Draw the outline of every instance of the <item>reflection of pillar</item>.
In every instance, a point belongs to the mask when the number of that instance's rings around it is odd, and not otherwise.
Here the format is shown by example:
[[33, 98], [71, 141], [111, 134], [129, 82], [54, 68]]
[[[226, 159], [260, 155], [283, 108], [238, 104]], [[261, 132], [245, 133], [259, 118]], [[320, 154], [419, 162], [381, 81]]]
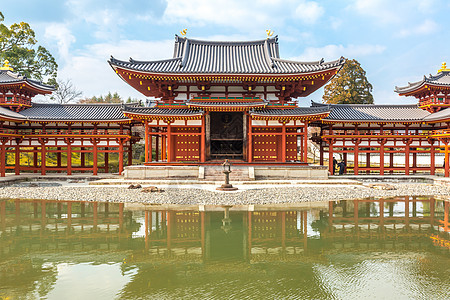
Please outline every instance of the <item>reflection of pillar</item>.
[[304, 246], [304, 251], [308, 250], [307, 249], [307, 211], [303, 211], [302, 213], [303, 217], [303, 228], [304, 240], [303, 238]]
[[286, 246], [285, 241], [286, 243], [286, 212], [284, 211], [282, 212], [281, 213], [281, 235], [282, 241], [281, 245], [284, 252]]
[[200, 211], [201, 221], [201, 244], [202, 252], [202, 256], [204, 259], [206, 254], [205, 243], [205, 213], [203, 210], [201, 213]]
[[6, 201], [0, 201], [0, 218], [1, 222], [0, 225], [2, 230], [4, 230], [6, 226]]
[[379, 225], [380, 231], [383, 231], [384, 229], [384, 201], [382, 200], [380, 200], [379, 205]]
[[359, 225], [359, 202], [358, 200], [354, 200], [353, 202], [354, 208], [354, 224], [357, 235], [358, 241], [360, 236]]
[[248, 259], [251, 260], [252, 241], [252, 212], [249, 211], [248, 214]]
[[67, 221], [68, 231], [69, 233], [71, 228], [72, 222], [72, 202], [69, 201], [67, 204], [67, 210], [68, 219]]
[[331, 230], [332, 228], [333, 211], [333, 202], [331, 201], [330, 200], [328, 206], [329, 204], [328, 220], [328, 229]]
[[405, 196], [405, 200], [404, 204], [405, 208], [405, 225], [407, 230], [409, 230], [409, 196]]
[[172, 212], [168, 211], [167, 214], [167, 247], [170, 252], [171, 246], [171, 233], [172, 225], [171, 227], [172, 216]]
[[119, 203], [119, 229], [121, 233], [123, 230], [123, 217], [124, 207], [124, 203]]
[[417, 216], [417, 203], [418, 202], [414, 201], [412, 203], [412, 216], [415, 217]]
[[15, 200], [15, 220], [17, 225], [21, 224], [20, 223], [20, 200]]
[[149, 248], [149, 212], [147, 211], [145, 211], [145, 250], [148, 250]]
[[46, 223], [46, 201], [41, 201], [41, 226], [44, 227], [45, 227]]
[[95, 232], [97, 228], [98, 216], [98, 202], [94, 202], [93, 205], [93, 228]]
[[434, 226], [434, 222], [435, 208], [435, 201], [436, 201], [434, 197], [430, 197], [432, 198], [429, 200], [430, 206], [430, 223], [433, 227]]

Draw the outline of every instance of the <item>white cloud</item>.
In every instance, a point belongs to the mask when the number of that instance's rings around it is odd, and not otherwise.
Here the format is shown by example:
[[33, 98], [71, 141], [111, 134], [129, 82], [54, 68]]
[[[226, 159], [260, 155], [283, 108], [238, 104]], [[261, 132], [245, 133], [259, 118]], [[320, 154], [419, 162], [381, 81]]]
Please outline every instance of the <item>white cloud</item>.
[[312, 24], [316, 23], [319, 18], [322, 17], [325, 11], [323, 7], [319, 4], [317, 2], [311, 1], [301, 1], [301, 3], [296, 7], [295, 12], [295, 17], [301, 20], [303, 23], [308, 24]]
[[[258, 30], [264, 30], [270, 27], [274, 27], [283, 25], [287, 19], [292, 18], [292, 14], [285, 13], [291, 11], [295, 11], [298, 5], [298, 1], [294, 0], [256, 0], [252, 1], [232, 0], [217, 0], [213, 1], [207, 0], [167, 0], [167, 5], [163, 17], [164, 22], [198, 26], [215, 25], [220, 25], [237, 28], [241, 30], [244, 29], [248, 32]], [[314, 20], [315, 16], [320, 14], [321, 7], [315, 2], [304, 2], [307, 3], [316, 3], [312, 7], [308, 6], [308, 12], [312, 14], [311, 17], [305, 17], [306, 22]]]
[[399, 21], [399, 14], [396, 10], [392, 9], [395, 5], [392, 1], [388, 0], [355, 0], [354, 3], [349, 6], [350, 9], [353, 9], [360, 14], [364, 16], [367, 16], [375, 18], [377, 22], [386, 23], [391, 23]]
[[438, 27], [437, 23], [432, 20], [427, 19], [429, 20], [426, 20], [421, 24], [417, 26], [410, 28], [401, 30], [398, 35], [401, 37], [406, 37], [414, 35], [424, 35], [429, 34], [435, 32], [438, 28]]
[[173, 50], [173, 40], [150, 42], [135, 40], [122, 40], [115, 43], [101, 43], [89, 45], [75, 53], [59, 70], [59, 78], [71, 79], [75, 86], [82, 91], [85, 97], [96, 96], [116, 91], [122, 96], [143, 99], [146, 98], [120, 79], [111, 68], [107, 62], [112, 54], [116, 59], [127, 60], [130, 56], [137, 60], [151, 60], [163, 58], [170, 58]]
[[377, 45], [350, 45], [346, 46], [340, 45], [328, 45], [320, 48], [310, 47], [306, 48], [302, 55], [294, 58], [295, 60], [304, 61], [313, 61], [320, 60], [322, 57], [326, 60], [333, 60], [337, 59], [342, 56], [349, 58], [357, 58], [363, 56], [378, 54], [382, 53], [386, 48], [385, 46]]
[[52, 43], [52, 42], [56, 41], [59, 56], [61, 60], [65, 61], [69, 59], [69, 51], [71, 44], [75, 42], [76, 39], [66, 25], [58, 23], [54, 23], [47, 26], [46, 25], [44, 37]]

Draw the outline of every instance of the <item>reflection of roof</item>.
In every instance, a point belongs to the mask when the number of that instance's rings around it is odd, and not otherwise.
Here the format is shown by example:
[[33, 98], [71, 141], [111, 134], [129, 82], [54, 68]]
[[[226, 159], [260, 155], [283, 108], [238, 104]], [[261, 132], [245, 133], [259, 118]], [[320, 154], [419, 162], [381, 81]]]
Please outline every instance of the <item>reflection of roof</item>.
[[255, 41], [228, 42], [206, 41], [196, 40], [175, 36], [174, 58], [152, 61], [137, 61], [130, 58], [129, 62], [118, 60], [112, 57], [109, 61], [110, 65], [132, 70], [156, 73], [164, 73], [193, 74], [198, 73], [211, 74], [291, 74], [317, 72], [338, 68], [343, 65], [345, 59], [341, 58], [335, 61], [325, 62], [321, 61], [311, 62], [300, 62], [284, 60], [279, 58], [278, 37]]
[[417, 82], [412, 83], [408, 83], [408, 86], [402, 87], [395, 87], [395, 92], [400, 93], [398, 94], [403, 94], [415, 91], [416, 90], [427, 84], [444, 87], [450, 87], [450, 72], [448, 71], [442, 71], [435, 75], [431, 75], [431, 73], [429, 77], [424, 76], [422, 80]]
[[51, 92], [55, 89], [54, 88], [53, 86], [46, 85], [38, 81], [30, 79], [17, 73], [7, 70], [0, 70], [0, 85], [16, 84], [25, 83], [32, 87], [43, 91]]
[[420, 108], [416, 105], [384, 105], [362, 104], [324, 104], [312, 102], [312, 107], [326, 107], [332, 111], [325, 120], [348, 121], [419, 121], [430, 115], [430, 113]]

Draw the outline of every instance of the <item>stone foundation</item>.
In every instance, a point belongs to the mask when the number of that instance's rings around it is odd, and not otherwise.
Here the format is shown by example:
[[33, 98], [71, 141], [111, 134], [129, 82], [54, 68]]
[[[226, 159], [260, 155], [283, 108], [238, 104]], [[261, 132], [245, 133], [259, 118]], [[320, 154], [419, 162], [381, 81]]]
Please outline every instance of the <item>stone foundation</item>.
[[[275, 179], [298, 179], [321, 180], [328, 179], [328, 174], [327, 167], [323, 166], [279, 166], [257, 165], [248, 166], [236, 165], [231, 168], [230, 180], [235, 181]], [[209, 165], [201, 166], [151, 166], [137, 165], [125, 167], [123, 174], [125, 179], [188, 179], [207, 180], [215, 181], [222, 180], [222, 167]]]

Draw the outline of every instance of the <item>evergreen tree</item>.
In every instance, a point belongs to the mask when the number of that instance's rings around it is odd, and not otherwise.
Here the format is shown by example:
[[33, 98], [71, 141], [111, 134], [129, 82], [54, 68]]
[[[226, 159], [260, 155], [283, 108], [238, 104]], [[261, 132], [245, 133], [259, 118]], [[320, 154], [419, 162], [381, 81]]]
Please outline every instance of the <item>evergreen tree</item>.
[[324, 89], [323, 102], [330, 104], [373, 104], [373, 97], [371, 93], [373, 87], [366, 78], [366, 73], [362, 67], [361, 67], [359, 62], [354, 59], [352, 60], [347, 60], [342, 68]]
[[113, 95], [110, 91], [108, 94], [104, 96], [100, 95], [99, 97], [94, 96], [90, 98], [86, 98], [79, 101], [79, 103], [123, 103], [123, 99], [116, 91]]
[[22, 22], [13, 24], [9, 27], [3, 24], [4, 18], [3, 14], [0, 11], [0, 62], [2, 65], [4, 60], [8, 60], [15, 71], [30, 78], [36, 79], [42, 81], [47, 78], [47, 83], [52, 84], [56, 84], [57, 70], [58, 66], [54, 58], [47, 49], [37, 44], [34, 31], [28, 23]]

